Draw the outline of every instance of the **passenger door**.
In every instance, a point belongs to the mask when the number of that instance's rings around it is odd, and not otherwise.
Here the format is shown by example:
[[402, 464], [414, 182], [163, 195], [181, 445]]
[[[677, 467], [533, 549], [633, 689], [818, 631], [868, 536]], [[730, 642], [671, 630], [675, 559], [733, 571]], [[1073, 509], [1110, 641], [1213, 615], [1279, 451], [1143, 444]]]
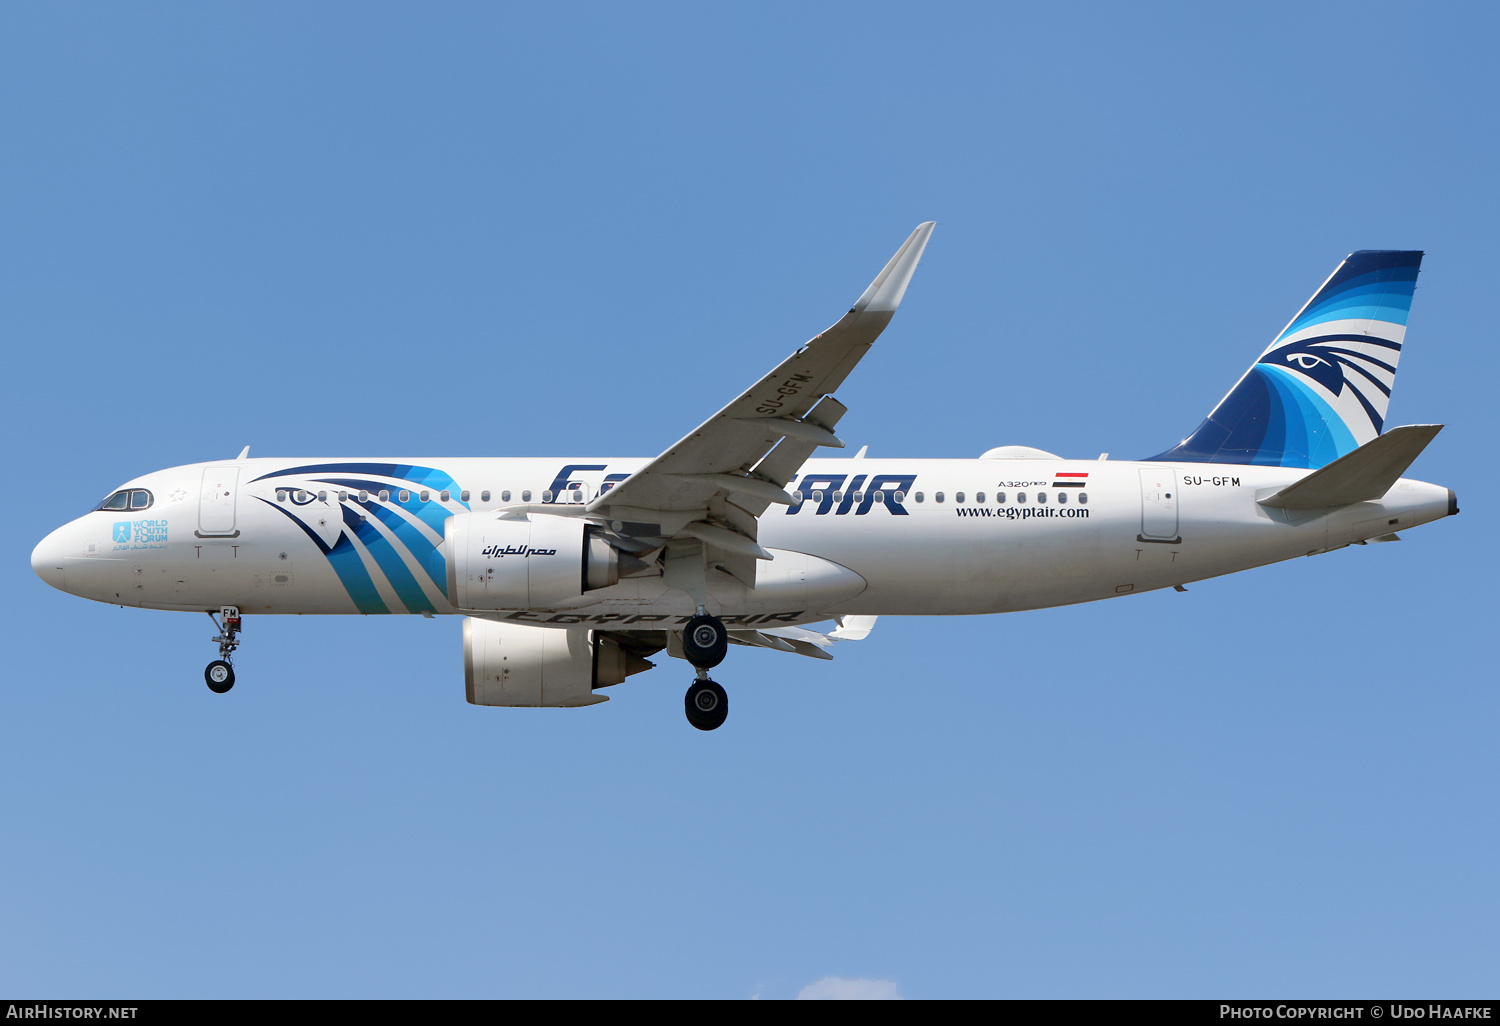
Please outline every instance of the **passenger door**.
[[203, 472], [200, 494], [198, 537], [233, 537], [239, 535], [236, 526], [236, 508], [238, 477], [240, 469], [237, 465], [207, 467]]
[[1142, 526], [1138, 541], [1172, 543], [1180, 542], [1178, 507], [1178, 490], [1175, 470], [1169, 467], [1139, 469], [1142, 509]]

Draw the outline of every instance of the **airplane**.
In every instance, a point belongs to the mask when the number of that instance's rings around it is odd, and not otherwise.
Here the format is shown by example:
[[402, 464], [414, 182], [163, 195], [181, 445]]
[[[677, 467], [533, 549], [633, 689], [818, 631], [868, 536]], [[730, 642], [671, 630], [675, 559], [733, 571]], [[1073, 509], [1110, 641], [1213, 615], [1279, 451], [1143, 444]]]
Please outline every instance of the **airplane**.
[[[1397, 533], [1459, 512], [1453, 490], [1402, 477], [1442, 425], [1384, 426], [1422, 251], [1362, 251], [1349, 254], [1193, 432], [1160, 454], [1141, 460], [1071, 459], [1022, 445], [994, 448], [973, 459], [815, 458], [818, 449], [846, 447], [834, 432], [847, 409], [834, 395], [894, 317], [935, 225], [918, 226], [847, 313], [656, 458], [250, 458], [247, 454], [148, 473], [113, 490], [94, 510], [49, 534], [32, 552], [32, 568], [51, 587], [102, 603], [209, 614], [219, 655], [204, 670], [209, 689], [227, 693], [246, 614], [461, 615], [467, 701], [480, 706], [584, 707], [608, 700], [601, 690], [648, 669], [663, 650], [696, 671], [683, 703], [690, 725], [708, 732], [726, 722], [728, 695], [709, 675], [734, 644], [827, 659], [837, 645], [866, 638], [880, 615], [968, 615], [1044, 608], [1143, 593], [1357, 544], [1400, 540]], [[826, 634], [807, 625], [836, 622]]]

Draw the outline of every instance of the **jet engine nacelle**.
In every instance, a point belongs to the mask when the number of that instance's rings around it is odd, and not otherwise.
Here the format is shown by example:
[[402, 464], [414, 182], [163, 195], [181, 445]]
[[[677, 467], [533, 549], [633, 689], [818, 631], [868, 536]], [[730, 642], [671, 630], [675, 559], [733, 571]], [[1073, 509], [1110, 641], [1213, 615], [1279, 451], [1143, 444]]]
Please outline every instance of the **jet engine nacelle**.
[[627, 676], [651, 668], [654, 664], [600, 632], [579, 628], [558, 629], [527, 626], [465, 617], [463, 631], [466, 700], [475, 705], [523, 707], [581, 707], [606, 701], [608, 696], [594, 694], [592, 689], [622, 683]]
[[507, 516], [490, 513], [469, 513], [452, 516], [445, 522], [444, 541], [449, 599], [457, 608], [479, 610], [546, 608], [578, 599], [585, 592], [615, 585], [619, 577], [619, 554], [595, 528], [576, 518], [545, 515]]

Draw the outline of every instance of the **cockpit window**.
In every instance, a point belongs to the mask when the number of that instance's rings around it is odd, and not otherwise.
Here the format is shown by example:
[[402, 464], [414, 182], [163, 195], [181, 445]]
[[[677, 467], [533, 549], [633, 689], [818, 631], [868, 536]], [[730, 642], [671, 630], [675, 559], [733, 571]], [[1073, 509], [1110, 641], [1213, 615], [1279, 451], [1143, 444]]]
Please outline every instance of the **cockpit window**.
[[154, 499], [152, 493], [145, 489], [123, 489], [112, 494], [97, 506], [94, 510], [115, 511], [137, 511], [146, 509], [152, 506]]

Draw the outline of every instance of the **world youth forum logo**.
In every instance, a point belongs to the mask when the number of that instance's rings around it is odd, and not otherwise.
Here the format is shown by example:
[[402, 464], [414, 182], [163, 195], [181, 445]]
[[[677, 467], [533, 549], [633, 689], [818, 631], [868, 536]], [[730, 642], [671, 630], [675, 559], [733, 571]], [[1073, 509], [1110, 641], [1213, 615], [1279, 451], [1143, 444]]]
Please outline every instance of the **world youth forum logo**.
[[131, 539], [132, 522], [115, 522], [113, 525], [113, 539], [114, 543], [128, 543]]

